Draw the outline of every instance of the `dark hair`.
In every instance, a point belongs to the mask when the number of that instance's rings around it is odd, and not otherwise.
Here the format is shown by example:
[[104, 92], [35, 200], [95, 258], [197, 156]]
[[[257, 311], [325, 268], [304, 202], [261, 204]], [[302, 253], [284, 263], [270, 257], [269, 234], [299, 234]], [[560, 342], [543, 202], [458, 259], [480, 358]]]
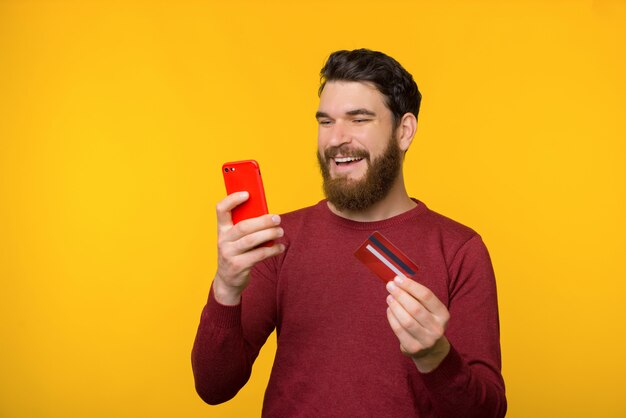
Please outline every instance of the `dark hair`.
[[385, 97], [387, 106], [393, 114], [394, 125], [397, 126], [403, 115], [410, 112], [417, 118], [421, 100], [421, 94], [411, 74], [406, 71], [395, 59], [381, 52], [364, 49], [351, 50], [353, 51], [344, 50], [336, 51], [331, 54], [320, 72], [320, 87], [317, 94], [321, 94], [327, 82], [338, 81], [371, 82]]

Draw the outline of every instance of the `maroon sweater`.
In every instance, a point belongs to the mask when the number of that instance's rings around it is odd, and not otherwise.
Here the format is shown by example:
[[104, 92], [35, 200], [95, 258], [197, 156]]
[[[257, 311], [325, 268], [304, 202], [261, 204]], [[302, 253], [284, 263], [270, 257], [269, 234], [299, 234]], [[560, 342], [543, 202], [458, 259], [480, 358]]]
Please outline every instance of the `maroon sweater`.
[[[192, 363], [197, 392], [207, 403], [216, 404], [230, 400], [247, 381], [259, 350], [273, 330], [277, 330], [277, 351], [263, 406], [263, 415], [270, 417], [344, 417], [361, 416], [384, 417], [503, 417], [507, 408], [501, 369], [497, 299], [494, 274], [488, 253], [479, 235], [470, 229], [430, 210], [421, 201], [414, 209], [386, 220], [375, 222], [355, 222], [336, 216], [329, 210], [324, 200], [316, 205], [283, 215], [281, 221], [286, 234], [281, 240], [287, 247], [283, 254], [256, 265], [240, 305], [232, 307], [220, 305], [211, 294], [202, 314], [192, 354]], [[426, 374], [420, 373], [410, 359], [401, 353], [398, 341], [387, 321], [386, 289], [383, 282], [367, 269], [352, 253], [371, 233], [378, 230], [420, 266], [416, 280], [431, 289], [448, 308], [451, 316], [446, 335], [453, 347], [438, 369]]]

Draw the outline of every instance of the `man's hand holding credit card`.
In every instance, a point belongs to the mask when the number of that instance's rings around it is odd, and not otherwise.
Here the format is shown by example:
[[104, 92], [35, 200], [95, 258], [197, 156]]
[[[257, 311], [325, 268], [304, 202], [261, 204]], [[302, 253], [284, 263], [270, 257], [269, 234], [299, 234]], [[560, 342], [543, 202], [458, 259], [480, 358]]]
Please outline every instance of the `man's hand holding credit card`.
[[353, 253], [361, 261], [386, 284], [386, 288], [389, 292], [387, 299], [388, 306], [387, 315], [389, 323], [400, 342], [402, 352], [412, 358], [419, 371], [426, 372], [431, 371], [443, 360], [450, 350], [450, 345], [444, 334], [449, 318], [449, 312], [443, 303], [427, 288], [413, 280], [417, 273], [419, 267], [405, 254], [380, 233], [376, 231]]

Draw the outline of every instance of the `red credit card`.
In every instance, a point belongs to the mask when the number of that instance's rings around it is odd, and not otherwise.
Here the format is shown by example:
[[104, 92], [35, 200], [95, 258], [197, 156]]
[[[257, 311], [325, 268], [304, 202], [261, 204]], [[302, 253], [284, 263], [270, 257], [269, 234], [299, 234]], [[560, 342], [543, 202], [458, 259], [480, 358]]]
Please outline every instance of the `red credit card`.
[[418, 267], [415, 263], [381, 234], [377, 230], [355, 251], [354, 255], [362, 262], [385, 283], [394, 279], [395, 276], [403, 276], [411, 278], [417, 274]]

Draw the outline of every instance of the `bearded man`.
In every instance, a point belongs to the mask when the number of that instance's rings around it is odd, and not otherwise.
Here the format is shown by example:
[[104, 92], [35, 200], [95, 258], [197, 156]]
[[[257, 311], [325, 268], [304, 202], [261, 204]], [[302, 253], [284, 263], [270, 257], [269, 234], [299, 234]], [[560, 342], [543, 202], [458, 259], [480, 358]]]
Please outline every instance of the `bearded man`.
[[[498, 308], [494, 274], [487, 250], [477, 232], [433, 211], [407, 193], [402, 172], [404, 157], [415, 135], [421, 95], [413, 78], [396, 60], [380, 52], [363, 49], [333, 52], [322, 69], [319, 106], [316, 116], [318, 123], [318, 157], [326, 198], [316, 205], [279, 216], [270, 214], [232, 225], [231, 210], [248, 199], [246, 192], [231, 194], [217, 204], [218, 238], [218, 268], [200, 322], [191, 357], [197, 393], [210, 405], [230, 400], [247, 381], [259, 350], [273, 330], [277, 330], [277, 351], [263, 406], [263, 417], [504, 417], [506, 410], [504, 383], [501, 373]], [[419, 267], [413, 279], [400, 275], [385, 285], [354, 256], [355, 250], [376, 230], [397, 246]], [[272, 247], [259, 245], [274, 239]]]

